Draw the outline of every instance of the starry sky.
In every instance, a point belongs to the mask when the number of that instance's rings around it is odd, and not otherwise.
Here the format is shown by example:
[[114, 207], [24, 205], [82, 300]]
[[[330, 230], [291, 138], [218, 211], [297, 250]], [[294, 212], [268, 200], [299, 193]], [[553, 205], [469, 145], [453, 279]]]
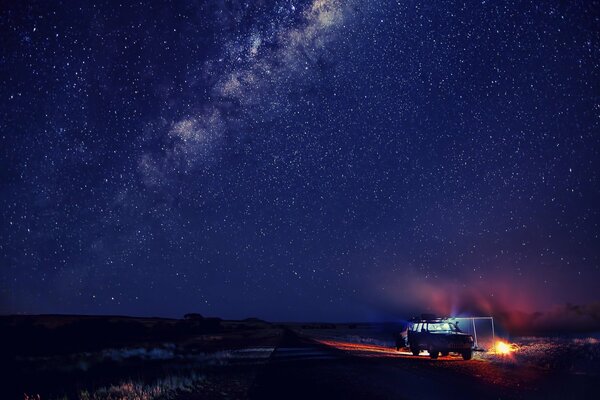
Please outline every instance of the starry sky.
[[254, 316], [271, 320], [374, 320], [429, 310], [449, 313], [552, 312], [566, 308], [598, 314], [600, 271], [600, 135], [600, 3], [583, 1], [252, 0], [157, 1], [144, 2], [92, 1], [13, 1], [0, 5], [0, 313], [69, 313], [179, 316], [188, 311], [234, 319]]

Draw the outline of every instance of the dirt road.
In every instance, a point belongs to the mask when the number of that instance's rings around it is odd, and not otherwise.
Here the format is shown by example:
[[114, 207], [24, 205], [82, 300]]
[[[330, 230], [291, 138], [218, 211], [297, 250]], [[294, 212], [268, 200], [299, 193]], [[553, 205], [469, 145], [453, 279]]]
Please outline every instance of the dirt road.
[[301, 335], [291, 330], [286, 330], [281, 342], [256, 380], [248, 395], [252, 399], [312, 399], [319, 398], [342, 399], [394, 399], [445, 398], [508, 399], [555, 398], [559, 399], [586, 398], [600, 387], [594, 377], [563, 374], [551, 375], [540, 370], [525, 367], [499, 366], [483, 361], [465, 361], [457, 357], [444, 357], [437, 360], [397, 353], [392, 350], [372, 348], [368, 346], [345, 346], [339, 343], [320, 342]]

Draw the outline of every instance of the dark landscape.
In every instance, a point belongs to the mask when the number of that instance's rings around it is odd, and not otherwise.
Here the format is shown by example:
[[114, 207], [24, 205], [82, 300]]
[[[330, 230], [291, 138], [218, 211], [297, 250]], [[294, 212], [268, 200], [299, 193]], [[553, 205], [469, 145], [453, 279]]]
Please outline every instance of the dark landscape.
[[414, 356], [406, 349], [395, 350], [394, 338], [403, 323], [370, 324], [292, 323], [274, 324], [256, 319], [225, 321], [192, 314], [183, 319], [51, 315], [1, 317], [3, 366], [5, 381], [3, 398], [52, 400], [81, 399], [107, 400], [126, 399], [308, 399], [312, 398], [389, 399], [415, 398], [544, 399], [582, 398], [599, 389], [600, 338], [596, 337], [573, 338], [527, 337], [514, 339], [520, 350], [505, 357], [488, 351], [477, 353], [470, 362], [452, 354], [433, 361], [425, 355]]

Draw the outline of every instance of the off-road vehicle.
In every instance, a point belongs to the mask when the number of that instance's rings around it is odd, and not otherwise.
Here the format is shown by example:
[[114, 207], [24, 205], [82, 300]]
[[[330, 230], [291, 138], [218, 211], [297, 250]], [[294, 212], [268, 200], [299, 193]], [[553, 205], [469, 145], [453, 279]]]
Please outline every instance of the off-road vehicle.
[[431, 316], [423, 316], [420, 318], [415, 318], [410, 321], [407, 337], [409, 347], [413, 355], [418, 356], [421, 351], [427, 350], [432, 359], [437, 359], [439, 355], [446, 356], [450, 353], [456, 353], [461, 354], [464, 360], [471, 360], [473, 351], [473, 336], [462, 332], [458, 327], [458, 323], [446, 318], [438, 318]]

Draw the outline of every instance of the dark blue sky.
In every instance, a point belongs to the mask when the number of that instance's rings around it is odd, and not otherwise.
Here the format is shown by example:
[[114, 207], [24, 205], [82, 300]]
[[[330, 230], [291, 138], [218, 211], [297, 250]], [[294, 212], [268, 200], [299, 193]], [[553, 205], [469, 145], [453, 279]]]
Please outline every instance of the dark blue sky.
[[284, 0], [280, 1], [220, 1], [76, 2], [4, 2], [0, 9], [0, 118], [1, 140], [0, 167], [0, 311], [10, 313], [98, 313], [178, 316], [192, 311], [231, 318], [253, 316], [276, 320], [373, 319], [427, 309], [450, 308], [449, 312], [542, 311], [568, 303], [589, 304], [598, 301], [600, 168], [599, 2], [444, 1]]

